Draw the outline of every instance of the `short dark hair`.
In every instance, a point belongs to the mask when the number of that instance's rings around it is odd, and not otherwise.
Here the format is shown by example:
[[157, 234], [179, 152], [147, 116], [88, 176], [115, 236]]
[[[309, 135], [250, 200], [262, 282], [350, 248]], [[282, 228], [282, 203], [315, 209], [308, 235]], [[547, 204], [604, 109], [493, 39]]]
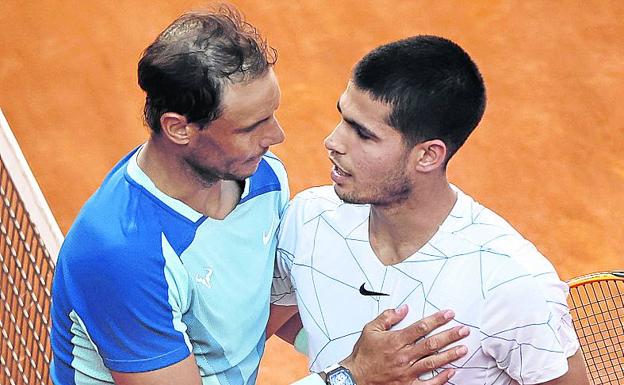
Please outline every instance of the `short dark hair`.
[[221, 103], [223, 87], [226, 82], [237, 82], [253, 80], [262, 76], [277, 61], [277, 53], [266, 42], [252, 25], [245, 21], [242, 15], [231, 6], [221, 5], [215, 9], [186, 13], [176, 19], [144, 51], [138, 65], [138, 83], [146, 93], [144, 112], [144, 118], [147, 124], [156, 134], [161, 131], [160, 118], [164, 112], [175, 112], [185, 116], [189, 122], [199, 123], [202, 127], [219, 117], [221, 113]]
[[388, 124], [401, 132], [407, 145], [411, 146], [417, 143], [434, 139], [441, 139], [448, 146], [446, 161], [460, 148], [482, 118], [486, 103], [485, 86], [481, 75], [476, 65], [465, 51], [452, 41], [437, 36], [421, 35], [397, 41], [381, 46], [369, 53], [357, 63], [353, 73], [353, 81], [356, 87], [370, 94], [373, 99], [392, 105], [392, 111], [388, 117]]

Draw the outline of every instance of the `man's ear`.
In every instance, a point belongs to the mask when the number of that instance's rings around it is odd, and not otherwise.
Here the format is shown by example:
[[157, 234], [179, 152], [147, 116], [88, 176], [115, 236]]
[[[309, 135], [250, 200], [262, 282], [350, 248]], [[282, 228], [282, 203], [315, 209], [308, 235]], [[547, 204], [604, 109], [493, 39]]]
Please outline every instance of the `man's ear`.
[[171, 141], [176, 144], [181, 144], [183, 145], [188, 143], [190, 139], [191, 131], [186, 117], [180, 114], [172, 112], [166, 112], [160, 116], [161, 133]]
[[420, 172], [427, 173], [443, 168], [445, 164], [447, 149], [446, 145], [442, 140], [436, 139], [431, 140], [419, 143], [413, 149], [412, 154], [415, 158], [414, 161], [415, 169]]

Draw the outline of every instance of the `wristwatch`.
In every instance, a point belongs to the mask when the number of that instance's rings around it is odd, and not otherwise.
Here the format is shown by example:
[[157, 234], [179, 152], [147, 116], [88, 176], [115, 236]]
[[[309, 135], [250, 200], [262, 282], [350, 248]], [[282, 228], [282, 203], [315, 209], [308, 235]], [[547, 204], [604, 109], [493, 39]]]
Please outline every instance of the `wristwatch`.
[[325, 383], [328, 385], [356, 385], [355, 381], [350, 371], [346, 368], [340, 365], [333, 365], [323, 371], [325, 376]]

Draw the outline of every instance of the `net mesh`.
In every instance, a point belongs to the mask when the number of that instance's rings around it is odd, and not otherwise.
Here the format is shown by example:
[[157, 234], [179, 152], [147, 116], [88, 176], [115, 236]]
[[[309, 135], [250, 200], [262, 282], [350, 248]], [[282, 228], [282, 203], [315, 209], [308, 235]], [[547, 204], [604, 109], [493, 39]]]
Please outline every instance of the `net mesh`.
[[6, 385], [23, 384], [51, 384], [49, 377], [49, 367], [51, 359], [51, 350], [49, 341], [50, 329], [50, 320], [51, 288], [54, 264], [27, 212], [17, 187], [10, 176], [5, 163], [0, 153], [0, 197], [1, 201], [0, 232], [0, 299], [2, 306], [0, 321], [1, 342], [0, 347], [0, 384]]
[[570, 295], [571, 312], [582, 349], [592, 385], [620, 385], [624, 376], [624, 329], [623, 325], [624, 315], [623, 299], [624, 295], [624, 281], [618, 280], [588, 282], [572, 288]]

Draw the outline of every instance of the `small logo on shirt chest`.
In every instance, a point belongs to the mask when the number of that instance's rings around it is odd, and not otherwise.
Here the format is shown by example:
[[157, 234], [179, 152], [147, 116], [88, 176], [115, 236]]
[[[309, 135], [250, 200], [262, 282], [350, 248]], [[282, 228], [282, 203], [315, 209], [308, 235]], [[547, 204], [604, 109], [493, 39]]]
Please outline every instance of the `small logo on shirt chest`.
[[196, 282], [200, 283], [208, 288], [211, 288], [211, 278], [213, 271], [211, 268], [206, 268], [205, 271], [206, 272], [203, 276], [198, 273], [196, 273], [195, 278]]
[[360, 286], [359, 290], [360, 294], [364, 296], [389, 296], [389, 294], [379, 292], [371, 291], [367, 290], [365, 287], [365, 283], [364, 283]]
[[262, 239], [263, 243], [265, 246], [268, 245], [269, 242], [273, 236], [273, 232], [275, 224], [275, 217], [273, 217], [271, 224], [268, 231], [267, 232], [262, 234]]

